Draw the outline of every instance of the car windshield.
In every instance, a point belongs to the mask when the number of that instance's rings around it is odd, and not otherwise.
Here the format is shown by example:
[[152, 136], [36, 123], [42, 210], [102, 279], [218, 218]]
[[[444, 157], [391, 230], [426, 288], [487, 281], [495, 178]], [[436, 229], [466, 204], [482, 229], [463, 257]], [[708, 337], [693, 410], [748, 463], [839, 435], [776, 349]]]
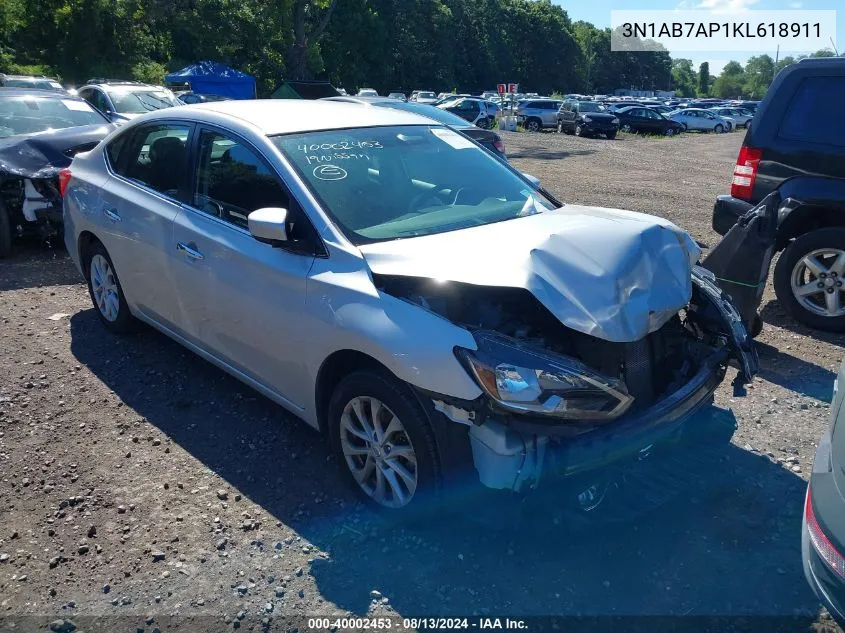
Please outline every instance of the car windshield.
[[31, 134], [67, 128], [90, 125], [107, 124], [107, 120], [83, 100], [71, 98], [47, 98], [27, 95], [0, 98], [0, 138], [26, 134]]
[[579, 112], [604, 112], [605, 108], [598, 103], [586, 101], [587, 102], [579, 102]]
[[170, 107], [178, 105], [177, 101], [170, 93], [159, 90], [109, 90], [108, 94], [112, 101], [117, 112], [131, 114], [137, 114]]
[[431, 105], [408, 102], [386, 102], [377, 104], [378, 106], [412, 112], [429, 118], [446, 125], [468, 128], [471, 124], [464, 119], [446, 110]]
[[353, 243], [357, 244], [440, 233], [512, 219], [553, 209], [555, 205], [512, 169], [464, 136], [446, 127], [417, 125], [351, 129], [276, 136], [272, 140], [293, 165], [330, 215]]

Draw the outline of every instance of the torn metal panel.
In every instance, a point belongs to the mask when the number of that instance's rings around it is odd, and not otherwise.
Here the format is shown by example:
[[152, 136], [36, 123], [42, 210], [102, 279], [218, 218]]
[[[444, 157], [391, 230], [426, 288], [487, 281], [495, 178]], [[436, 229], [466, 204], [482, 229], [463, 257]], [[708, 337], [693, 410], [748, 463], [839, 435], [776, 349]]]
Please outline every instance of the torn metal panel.
[[658, 329], [688, 303], [692, 294], [691, 269], [701, 251], [690, 236], [672, 223], [655, 217], [627, 211], [568, 205], [563, 208], [503, 222], [433, 235], [364, 245], [359, 247], [374, 274], [426, 278], [492, 287], [522, 288], [528, 291], [568, 328], [608, 341], [625, 342], [636, 341]]

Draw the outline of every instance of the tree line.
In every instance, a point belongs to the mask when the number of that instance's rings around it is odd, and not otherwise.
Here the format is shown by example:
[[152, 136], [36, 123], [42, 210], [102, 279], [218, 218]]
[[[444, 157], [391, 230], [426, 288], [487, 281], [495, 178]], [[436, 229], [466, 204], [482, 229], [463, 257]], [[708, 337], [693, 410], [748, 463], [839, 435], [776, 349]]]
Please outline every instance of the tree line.
[[205, 58], [223, 62], [256, 76], [259, 96], [266, 96], [285, 79], [323, 78], [351, 90], [368, 86], [382, 93], [393, 90], [478, 91], [492, 89], [500, 82], [519, 82], [520, 90], [542, 93], [612, 93], [614, 89], [675, 90], [681, 95], [752, 96], [759, 98], [776, 70], [774, 61], [766, 54], [751, 59], [744, 67], [732, 61], [717, 78], [711, 78], [705, 65], [696, 70], [689, 59], [672, 59], [667, 52], [610, 52], [610, 31], [582, 21], [573, 22], [562, 7], [543, 0], [0, 0], [0, 71], [47, 74], [77, 86], [91, 76], [125, 78], [161, 83], [165, 73]]

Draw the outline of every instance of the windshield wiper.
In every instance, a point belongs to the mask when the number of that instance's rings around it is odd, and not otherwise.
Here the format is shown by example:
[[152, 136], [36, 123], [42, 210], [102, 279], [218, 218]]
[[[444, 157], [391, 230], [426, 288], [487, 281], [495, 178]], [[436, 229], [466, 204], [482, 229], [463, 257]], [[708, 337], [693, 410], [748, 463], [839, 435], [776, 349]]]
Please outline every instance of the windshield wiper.
[[[148, 93], [134, 93], [135, 97], [146, 107], [147, 105], [152, 106], [147, 110], [156, 110], [171, 106], [171, 104], [164, 100], [153, 96]], [[155, 100], [162, 104], [164, 104], [160, 106], [156, 106], [155, 103], [151, 103], [144, 101], [144, 98], [150, 98]]]

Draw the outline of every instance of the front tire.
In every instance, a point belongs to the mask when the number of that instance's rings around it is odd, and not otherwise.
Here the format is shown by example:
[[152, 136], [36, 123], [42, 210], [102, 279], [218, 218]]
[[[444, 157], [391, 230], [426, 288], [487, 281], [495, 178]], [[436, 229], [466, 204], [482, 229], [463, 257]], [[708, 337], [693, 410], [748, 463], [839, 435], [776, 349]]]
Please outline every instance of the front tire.
[[667, 127], [664, 133], [666, 135], [665, 136], [669, 137], [674, 136], [675, 132], [674, 128], [670, 127]]
[[100, 320], [107, 329], [115, 333], [125, 333], [133, 331], [138, 323], [131, 314], [111, 258], [102, 243], [97, 241], [90, 244], [85, 255], [85, 267], [89, 293], [95, 309]]
[[616, 137], [617, 136], [617, 132], [615, 131], [613, 132], [609, 132], [605, 134], [605, 135], [608, 140], [614, 140]]
[[720, 134], [724, 132], [724, 126], [721, 124], [716, 124], [714, 128], [714, 132], [717, 134]]
[[0, 259], [5, 258], [11, 255], [12, 245], [12, 234], [11, 221], [8, 212], [3, 203], [0, 199]]
[[575, 128], [575, 135], [578, 137], [582, 137], [584, 136], [584, 132], [583, 127], [579, 124], [577, 124]]
[[845, 286], [842, 281], [845, 276], [845, 228], [824, 228], [812, 231], [797, 238], [782, 253], [775, 268], [774, 283], [776, 294], [779, 302], [793, 318], [813, 328], [828, 331], [845, 331]]
[[349, 484], [370, 506], [395, 516], [404, 515], [438, 493], [441, 483], [440, 460], [433, 431], [427, 416], [404, 383], [389, 375], [370, 371], [357, 371], [344, 378], [337, 387], [329, 403], [327, 428], [331, 447]]

